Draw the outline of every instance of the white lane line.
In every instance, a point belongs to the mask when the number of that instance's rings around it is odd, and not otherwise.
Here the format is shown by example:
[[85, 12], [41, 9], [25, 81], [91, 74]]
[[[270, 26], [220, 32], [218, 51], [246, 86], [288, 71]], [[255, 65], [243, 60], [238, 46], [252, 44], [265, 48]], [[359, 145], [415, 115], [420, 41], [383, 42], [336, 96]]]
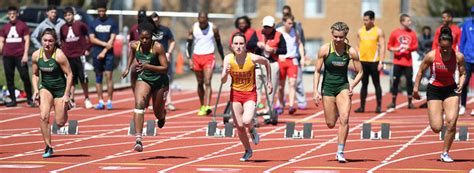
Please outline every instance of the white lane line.
[[[195, 160], [194, 160], [180, 164], [161, 170], [159, 173], [164, 173], [171, 170], [187, 165], [201, 161], [206, 160], [214, 156], [224, 152], [228, 150], [236, 147], [240, 145], [241, 145], [241, 141], [237, 142], [233, 145], [220, 150], [206, 155]], [[323, 110], [312, 115], [297, 121], [298, 122], [306, 121], [321, 115], [325, 112]], [[263, 134], [259, 137], [263, 137], [270, 134], [274, 133], [279, 130], [286, 128], [285, 126], [281, 126], [269, 132]], [[353, 100], [351, 104], [354, 104], [360, 102], [360, 99], [354, 101]], [[369, 97], [365, 100], [372, 100], [376, 97], [374, 96], [370, 96], [372, 97]]]
[[[271, 168], [264, 171], [266, 173], [268, 173], [275, 170], [280, 168], [297, 162], [303, 157], [337, 140], [338, 138], [338, 136], [335, 137], [309, 150], [289, 160], [289, 161], [279, 165], [272, 167]], [[398, 105], [394, 108], [391, 108], [389, 109], [385, 112], [381, 113], [378, 115], [368, 120], [367, 122], [371, 122], [380, 118], [381, 118], [387, 114], [392, 112], [395, 110], [405, 106], [409, 103], [405, 102], [403, 103]], [[350, 129], [349, 128], [349, 133], [355, 130], [360, 128], [363, 124], [364, 123], [361, 123], [356, 126]]]

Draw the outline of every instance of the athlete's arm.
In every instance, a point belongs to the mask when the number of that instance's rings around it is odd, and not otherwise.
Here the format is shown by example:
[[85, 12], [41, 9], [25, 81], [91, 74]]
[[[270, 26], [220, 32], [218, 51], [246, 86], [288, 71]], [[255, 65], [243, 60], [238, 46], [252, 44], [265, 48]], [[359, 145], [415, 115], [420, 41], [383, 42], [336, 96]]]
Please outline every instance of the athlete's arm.
[[419, 86], [424, 73], [427, 68], [431, 66], [434, 60], [435, 54], [435, 50], [431, 50], [433, 51], [428, 52], [425, 57], [424, 57], [422, 62], [416, 75], [413, 91], [413, 98], [418, 99], [420, 99], [419, 90]]
[[32, 80], [33, 94], [34, 92], [33, 97], [32, 99], [36, 101], [35, 102], [39, 101], [39, 90], [38, 86], [39, 76], [39, 69], [37, 64], [37, 60], [39, 55], [39, 49], [32, 54]]
[[278, 47], [275, 51], [274, 49], [275, 52], [274, 53], [278, 55], [283, 55], [287, 53], [286, 41], [285, 40], [283, 36], [284, 35], [280, 35], [280, 41], [278, 45]]
[[296, 39], [298, 45], [298, 49], [300, 57], [300, 62], [299, 62], [301, 67], [304, 67], [304, 63], [306, 60], [304, 45], [302, 41], [300, 36], [298, 35], [297, 34]]
[[169, 42], [169, 46], [167, 52], [165, 52], [169, 55], [167, 56], [171, 56], [171, 55], [174, 50], [175, 46], [175, 42], [174, 38], [170, 38], [168, 42]]
[[155, 44], [153, 48], [156, 56], [158, 59], [160, 63], [160, 65], [159, 66], [148, 64], [140, 64], [142, 65], [144, 70], [148, 70], [163, 74], [167, 74], [168, 70], [168, 62], [166, 56], [165, 51], [162, 45], [158, 43], [156, 44]]
[[356, 77], [355, 77], [353, 82], [351, 84], [349, 90], [350, 88], [350, 93], [352, 96], [352, 91], [355, 86], [359, 83], [362, 78], [363, 74], [363, 71], [362, 66], [359, 60], [359, 57], [357, 52], [354, 48], [350, 48], [349, 51], [350, 55], [354, 68], [354, 69], [357, 73]]
[[266, 81], [268, 83], [264, 84], [267, 85], [269, 94], [271, 94], [273, 89], [272, 87], [271, 80], [272, 79], [271, 72], [271, 68], [270, 63], [268, 59], [262, 56], [254, 54], [250, 54], [252, 55], [252, 60], [254, 63], [258, 63], [264, 65], [266, 69], [267, 78]]
[[399, 51], [400, 50], [400, 46], [396, 47], [395, 48], [396, 39], [395, 32], [397, 31], [393, 31], [390, 35], [387, 45], [387, 49], [390, 51], [394, 52], [394, 53]]
[[324, 44], [320, 49], [318, 53], [318, 56], [316, 61], [315, 68], [313, 86], [313, 101], [315, 102], [316, 106], [319, 106], [319, 103], [322, 99], [320, 92], [318, 90], [319, 82], [321, 74], [321, 70], [324, 62], [324, 60], [327, 56], [327, 55], [329, 48], [329, 44]]
[[383, 64], [385, 57], [386, 50], [385, 47], [386, 47], [385, 44], [386, 44], [385, 39], [385, 35], [382, 29], [379, 28], [379, 32], [378, 33], [379, 37], [378, 42], [379, 53], [380, 59], [378, 67], [379, 72], [381, 69], [382, 71]]
[[229, 73], [230, 73], [230, 66], [229, 62], [230, 56], [232, 54], [228, 54], [227, 57], [226, 55], [223, 61], [223, 69], [221, 75], [221, 83], [223, 84], [227, 82]]
[[92, 43], [92, 44], [104, 47], [108, 46], [107, 45], [107, 43], [103, 41], [96, 38], [95, 36], [96, 35], [92, 33], [90, 34], [89, 35], [90, 43]]
[[460, 52], [456, 51], [456, 55], [457, 63], [459, 74], [459, 82], [456, 91], [458, 94], [462, 91], [466, 77], [466, 73], [465, 60], [464, 55]]
[[73, 76], [72, 71], [70, 67], [69, 62], [67, 59], [67, 58], [62, 51], [63, 50], [57, 49], [56, 56], [56, 61], [59, 65], [62, 70], [66, 76], [66, 86], [63, 98], [65, 102], [67, 102], [69, 101], [69, 97], [72, 84], [72, 80]]
[[136, 43], [138, 42], [133, 41], [131, 43], [130, 41], [129, 48], [127, 61], [127, 65], [126, 67], [122, 73], [121, 78], [122, 76], [122, 79], [126, 77], [127, 76], [135, 58], [135, 52], [137, 44]]
[[1, 36], [0, 37], [0, 54], [3, 54], [3, 49], [5, 38]]
[[28, 59], [28, 54], [30, 43], [30, 37], [27, 33], [23, 38], [25, 42], [24, 46], [24, 50], [23, 55], [21, 62], [24, 64], [22, 65], [27, 65]]
[[188, 59], [192, 57], [191, 56], [193, 43], [194, 36], [193, 38], [193, 30], [191, 29], [188, 34], [188, 36], [186, 44], [186, 55]]
[[414, 32], [409, 36], [411, 36], [411, 40], [412, 40], [409, 46], [408, 51], [410, 53], [417, 50], [418, 46], [418, 40], [415, 33]]
[[214, 33], [214, 36], [218, 51], [218, 52], [220, 55], [222, 59], [224, 59], [224, 55], [223, 48], [220, 37], [219, 30], [217, 27], [217, 26], [214, 25], [213, 29]]

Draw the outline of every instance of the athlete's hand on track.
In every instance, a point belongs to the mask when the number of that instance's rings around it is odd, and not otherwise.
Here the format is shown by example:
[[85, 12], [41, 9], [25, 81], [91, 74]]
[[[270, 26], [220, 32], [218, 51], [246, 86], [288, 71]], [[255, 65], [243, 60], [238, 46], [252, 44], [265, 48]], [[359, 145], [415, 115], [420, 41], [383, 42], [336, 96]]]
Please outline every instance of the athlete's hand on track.
[[313, 97], [313, 100], [316, 106], [318, 107], [320, 102], [322, 101], [322, 97], [318, 91]]
[[123, 79], [128, 75], [129, 71], [129, 69], [127, 68], [122, 72], [121, 77]]
[[417, 100], [420, 100], [421, 98], [419, 94], [419, 91], [418, 90], [414, 90], [413, 93], [413, 98]]

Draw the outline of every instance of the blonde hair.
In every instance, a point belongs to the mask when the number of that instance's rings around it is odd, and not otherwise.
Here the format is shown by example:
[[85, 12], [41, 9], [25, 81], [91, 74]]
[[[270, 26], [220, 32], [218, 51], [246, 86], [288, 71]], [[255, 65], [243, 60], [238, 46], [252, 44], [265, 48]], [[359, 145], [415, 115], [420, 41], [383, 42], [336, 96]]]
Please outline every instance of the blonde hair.
[[[349, 32], [349, 28], [347, 24], [343, 22], [337, 22], [333, 24], [330, 29], [331, 29], [331, 33], [333, 33], [335, 31], [340, 31], [344, 32], [344, 35], [347, 36], [348, 32]], [[346, 40], [348, 44], [349, 42], [346, 36], [345, 41]]]

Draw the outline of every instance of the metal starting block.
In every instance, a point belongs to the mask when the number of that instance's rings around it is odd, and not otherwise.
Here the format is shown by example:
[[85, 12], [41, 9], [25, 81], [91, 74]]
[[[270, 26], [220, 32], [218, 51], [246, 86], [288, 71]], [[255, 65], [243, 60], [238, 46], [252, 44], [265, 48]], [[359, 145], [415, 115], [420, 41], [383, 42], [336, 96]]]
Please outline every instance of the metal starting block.
[[390, 124], [388, 123], [382, 123], [381, 126], [381, 130], [379, 131], [373, 132], [371, 126], [372, 126], [371, 123], [363, 123], [363, 125], [361, 133], [361, 139], [370, 139], [375, 140], [386, 139], [390, 139], [391, 137]]
[[[156, 120], [147, 120], [146, 125], [143, 130], [142, 133], [144, 136], [156, 136]], [[134, 120], [132, 119], [131, 118], [130, 125], [130, 126], [128, 130], [128, 135], [135, 135], [136, 133]]]
[[304, 123], [303, 126], [303, 130], [299, 131], [294, 129], [296, 125], [295, 122], [287, 122], [286, 124], [286, 128], [284, 137], [286, 138], [301, 139], [312, 139], [313, 137], [312, 123]]
[[217, 122], [213, 121], [212, 121], [208, 123], [208, 126], [206, 130], [206, 136], [217, 137], [234, 137], [234, 128], [232, 123], [225, 123], [225, 125], [223, 129], [217, 128]]
[[[456, 132], [455, 136], [455, 140], [458, 141], [467, 141], [469, 140], [469, 136], [468, 127], [466, 126], [459, 126], [459, 128], [458, 132]], [[446, 132], [446, 128], [447, 127], [443, 126], [442, 130], [439, 134], [439, 138], [440, 140], [444, 140], [444, 137]]]
[[52, 126], [51, 127], [51, 132], [52, 134], [65, 135], [69, 135], [69, 134], [73, 135], [77, 135], [78, 133], [78, 121], [76, 120], [69, 120], [68, 123], [68, 125], [66, 125], [60, 128], [59, 127], [56, 123], [57, 122], [53, 122]]

